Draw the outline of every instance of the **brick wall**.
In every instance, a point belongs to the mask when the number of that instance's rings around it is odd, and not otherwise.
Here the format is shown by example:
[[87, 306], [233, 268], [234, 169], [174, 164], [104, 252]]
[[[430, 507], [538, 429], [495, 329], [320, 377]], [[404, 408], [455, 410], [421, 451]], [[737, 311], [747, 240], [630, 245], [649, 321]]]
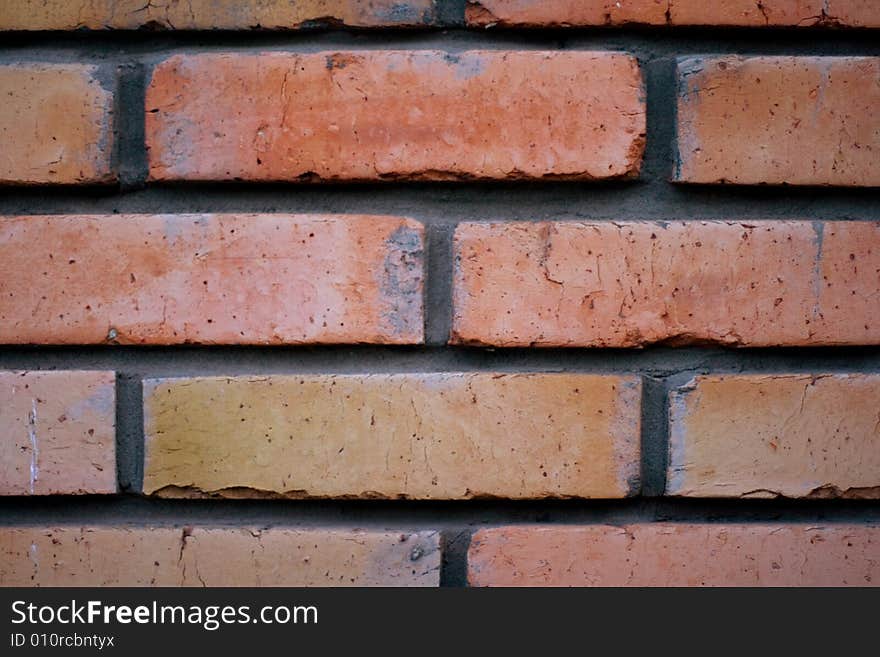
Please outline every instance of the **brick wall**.
[[868, 585], [880, 583], [880, 48], [880, 5], [869, 0], [765, 0], [761, 2], [456, 0], [166, 3], [31, 0], [0, 4], [0, 516], [0, 585]]

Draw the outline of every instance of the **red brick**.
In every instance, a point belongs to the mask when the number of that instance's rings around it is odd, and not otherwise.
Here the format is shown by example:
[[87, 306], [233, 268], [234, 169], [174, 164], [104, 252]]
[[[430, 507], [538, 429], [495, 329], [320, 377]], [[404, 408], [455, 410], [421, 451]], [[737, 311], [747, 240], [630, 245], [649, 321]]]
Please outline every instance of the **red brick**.
[[880, 5], [874, 0], [826, 0], [826, 6], [825, 15], [828, 21], [835, 25], [842, 26], [850, 25], [855, 27], [876, 28], [880, 27]]
[[152, 3], [144, 0], [16, 0], [5, 3], [0, 18], [0, 30], [62, 30], [99, 29], [130, 30], [137, 29], [202, 30], [296, 29], [339, 24], [354, 27], [415, 27], [436, 24], [437, 14], [434, 0], [295, 0], [170, 0]]
[[113, 93], [104, 87], [98, 78], [98, 68], [89, 65], [29, 63], [23, 64], [0, 65], [0, 141], [3, 145], [3, 155], [0, 159], [0, 184], [89, 184], [108, 183], [115, 179], [111, 164], [113, 145]]
[[359, 51], [304, 54], [284, 53], [175, 55], [155, 69], [146, 97], [150, 177], [154, 180], [223, 180], [276, 181], [421, 179], [425, 180], [562, 178], [589, 179], [636, 176], [644, 146], [645, 110], [642, 79], [635, 57], [607, 52], [474, 51], [456, 54], [433, 51]]
[[871, 525], [743, 524], [676, 524], [660, 523], [622, 526], [516, 526], [478, 530], [473, 537], [468, 557], [468, 581], [473, 586], [875, 586], [880, 585], [880, 527]]
[[403, 218], [353, 215], [187, 215], [29, 216], [0, 217], [0, 344], [93, 344], [107, 342], [130, 344], [171, 344], [420, 343], [423, 336], [423, 229], [420, 223]]
[[880, 57], [731, 57], [683, 59], [679, 64], [678, 129], [678, 160], [676, 182], [706, 183], [880, 186], [880, 133], [876, 111], [880, 103]]
[[0, 527], [0, 586], [212, 586], [439, 586], [440, 559], [438, 532], [363, 531], [340, 529], [266, 529], [205, 527], [189, 528], [123, 527]]
[[661, 342], [676, 344], [716, 343], [739, 346], [880, 344], [880, 222], [834, 222], [760, 221], [748, 222], [648, 222], [464, 223], [455, 232], [454, 315], [451, 343], [506, 346], [629, 347]]
[[638, 377], [580, 374], [433, 373], [429, 374], [309, 375], [159, 379], [144, 382], [145, 454], [143, 491], [169, 497], [229, 497], [465, 499], [479, 497], [530, 498], [558, 497], [619, 498], [638, 492], [641, 386]]
[[115, 446], [115, 374], [111, 372], [48, 371], [18, 372], [7, 371], [0, 374], [0, 495], [53, 495], [115, 493], [117, 489]]
[[557, 27], [635, 24], [664, 25], [667, 21], [668, 0], [572, 0], [468, 0], [466, 7], [466, 21], [469, 26], [484, 27], [504, 26], [519, 27]]
[[805, 27], [833, 25], [837, 27], [880, 27], [880, 9], [875, 0], [746, 0], [709, 1], [705, 0], [468, 0], [466, 12], [467, 25], [481, 27], [543, 27], [612, 26], [630, 24], [661, 26], [665, 25], [676, 26]]
[[880, 498], [880, 375], [842, 374], [837, 375], [771, 375], [701, 376], [672, 392], [670, 400], [670, 447], [667, 494], [696, 497], [833, 497]]

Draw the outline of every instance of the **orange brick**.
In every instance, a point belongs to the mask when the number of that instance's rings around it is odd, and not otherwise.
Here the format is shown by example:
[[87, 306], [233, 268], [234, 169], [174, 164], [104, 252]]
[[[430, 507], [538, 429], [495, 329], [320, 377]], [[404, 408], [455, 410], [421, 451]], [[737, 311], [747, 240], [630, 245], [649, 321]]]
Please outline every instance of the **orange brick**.
[[877, 586], [880, 582], [880, 527], [870, 525], [732, 524], [675, 524], [659, 523], [622, 526], [515, 526], [480, 530], [474, 535], [468, 555], [468, 581], [475, 586]]
[[787, 26], [796, 27], [813, 26], [823, 21], [823, 0], [728, 0], [709, 2], [702, 0], [669, 0], [669, 22], [674, 25], [739, 26], [752, 27], [775, 26], [783, 27]]
[[421, 179], [425, 180], [562, 178], [592, 179], [636, 176], [641, 162], [645, 129], [644, 90], [638, 64], [632, 56], [603, 52], [473, 51], [457, 54], [432, 51], [358, 51], [304, 54], [284, 53], [175, 55], [159, 65], [154, 72], [146, 97], [150, 177], [154, 180], [223, 180], [276, 181]]
[[145, 381], [145, 445], [144, 492], [172, 496], [464, 499], [476, 497], [535, 498], [551, 497], [618, 498], [638, 491], [641, 387], [638, 377], [577, 374], [459, 374], [331, 375], [163, 379]]
[[691, 58], [679, 62], [678, 129], [678, 160], [675, 181], [693, 183], [706, 183], [880, 186], [880, 139], [876, 111], [880, 103], [880, 57], [732, 57], [716, 58]]
[[831, 222], [761, 221], [747, 222], [649, 222], [463, 223], [455, 232], [454, 316], [451, 342], [463, 345], [629, 347], [661, 342], [676, 344], [716, 343], [741, 346], [880, 344], [880, 222]]
[[364, 531], [340, 529], [158, 528], [102, 527], [0, 527], [0, 586], [211, 586], [438, 586], [440, 565], [439, 534], [430, 530], [416, 533]]
[[5, 3], [0, 18], [0, 30], [60, 30], [99, 29], [130, 30], [136, 29], [201, 30], [294, 29], [339, 24], [354, 27], [415, 27], [436, 24], [437, 14], [434, 0], [298, 0], [171, 0], [153, 3], [142, 0], [16, 0]]
[[467, 0], [466, 15], [468, 25], [482, 27], [506, 26], [519, 27], [554, 27], [638, 24], [656, 26], [667, 25], [674, 26], [807, 27], [821, 25], [833, 25], [837, 27], [877, 27], [880, 23], [880, 8], [875, 0], [736, 0], [711, 1], [701, 0]]
[[664, 25], [667, 21], [668, 0], [467, 0], [466, 11], [466, 21], [469, 26], [484, 27], [504, 26], [521, 27], [555, 27], [635, 24]]
[[403, 344], [423, 341], [423, 227], [415, 221], [395, 217], [311, 215], [216, 215], [28, 216], [0, 217], [0, 344], [93, 344], [107, 342], [130, 344], [204, 343], [209, 344], [376, 343]]
[[109, 372], [47, 371], [19, 372], [0, 372], [0, 495], [50, 495], [115, 493], [117, 489], [115, 438], [115, 373]]
[[24, 64], [0, 65], [0, 141], [3, 145], [3, 156], [0, 160], [0, 184], [88, 184], [107, 183], [116, 179], [111, 164], [113, 145], [113, 93], [99, 83], [96, 67], [87, 65], [30, 63]]
[[670, 451], [667, 494], [697, 497], [839, 497], [880, 498], [880, 376], [857, 374], [824, 375], [700, 376], [672, 393], [670, 401]]
[[825, 0], [827, 8], [824, 13], [827, 20], [834, 25], [843, 26], [850, 25], [855, 27], [876, 28], [880, 27], [880, 5], [874, 0]]

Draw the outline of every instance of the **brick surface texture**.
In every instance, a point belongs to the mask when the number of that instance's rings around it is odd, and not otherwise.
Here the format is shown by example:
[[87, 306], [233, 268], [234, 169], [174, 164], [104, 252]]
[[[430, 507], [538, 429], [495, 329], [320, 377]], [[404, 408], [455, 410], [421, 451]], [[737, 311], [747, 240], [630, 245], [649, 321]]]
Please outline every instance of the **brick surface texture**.
[[424, 179], [594, 179], [636, 176], [644, 144], [645, 120], [644, 88], [636, 59], [624, 54], [596, 52], [530, 52], [472, 51], [456, 54], [429, 51], [355, 51], [306, 54], [271, 53], [186, 55], [173, 57], [157, 66], [147, 92], [147, 140], [152, 180], [246, 180], [255, 181]]
[[0, 0], [0, 586], [880, 586], [880, 0]]
[[668, 494], [698, 497], [771, 496], [880, 498], [880, 375], [768, 375], [699, 377], [672, 392], [670, 400], [670, 438]]
[[113, 134], [112, 127], [114, 96], [111, 82], [101, 80], [95, 65], [22, 63], [0, 65], [0, 142], [3, 146], [3, 156], [0, 160], [0, 184], [95, 184], [108, 183], [116, 179], [112, 168]]
[[145, 29], [174, 30], [214, 30], [295, 29], [337, 24], [359, 28], [382, 27], [424, 27], [438, 22], [435, 0], [298, 0], [294, 2], [287, 0], [164, 0], [160, 2], [146, 2], [136, 0], [5, 0], [0, 20], [0, 30], [122, 30]]
[[115, 493], [117, 488], [115, 438], [115, 375], [111, 372], [24, 372], [0, 371], [0, 495], [57, 495]]
[[880, 528], [854, 525], [842, 525], [690, 524], [657, 523], [625, 526], [513, 527], [481, 529], [473, 537], [469, 552], [468, 582], [475, 586], [807, 586], [875, 586], [880, 573], [877, 557]]
[[522, 498], [561, 497], [619, 498], [638, 491], [639, 461], [640, 381], [634, 377], [569, 375], [435, 374], [431, 375], [307, 376], [147, 380], [145, 384], [145, 492], [172, 495], [335, 497], [450, 499], [477, 497]]
[[0, 342], [19, 344], [164, 344], [419, 343], [423, 335], [423, 228], [418, 222], [395, 217], [264, 214], [258, 215], [19, 216], [0, 219]]
[[880, 344], [880, 224], [873, 222], [674, 222], [461, 223], [455, 233], [454, 312], [452, 339], [455, 343], [506, 346], [630, 347], [662, 342], [677, 344], [717, 343], [736, 346]]
[[406, 533], [325, 529], [320, 530], [189, 527], [180, 528], [80, 527], [0, 527], [0, 586], [193, 586], [438, 586], [440, 562], [439, 535], [435, 532]]
[[880, 186], [880, 137], [875, 109], [880, 105], [880, 58], [854, 57], [725, 57], [684, 59], [679, 63], [678, 132], [679, 161], [675, 179], [684, 183], [706, 183]]
[[475, 27], [565, 27], [638, 25], [663, 26], [784, 27], [880, 27], [880, 12], [874, 0], [734, 0], [709, 1], [703, 0], [467, 0], [466, 17], [468, 25]]

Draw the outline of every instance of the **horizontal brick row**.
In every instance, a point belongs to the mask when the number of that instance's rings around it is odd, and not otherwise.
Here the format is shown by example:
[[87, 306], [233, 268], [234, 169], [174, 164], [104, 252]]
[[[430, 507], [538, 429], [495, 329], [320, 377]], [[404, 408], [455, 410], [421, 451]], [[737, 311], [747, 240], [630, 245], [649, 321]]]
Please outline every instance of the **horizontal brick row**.
[[197, 30], [306, 29], [323, 26], [338, 25], [359, 28], [384, 27], [422, 27], [438, 24], [437, 0], [296, 0], [168, 0], [154, 3], [137, 0], [14, 0], [0, 14], [0, 30], [27, 31], [52, 30], [129, 30], [138, 29]]
[[633, 25], [670, 26], [791, 27], [833, 26], [838, 27], [880, 27], [880, 8], [874, 0], [732, 0], [715, 1], [697, 0], [467, 0], [466, 19], [468, 25], [478, 27], [564, 27]]
[[[437, 373], [429, 374], [305, 375], [155, 379], [144, 381], [145, 458], [143, 492], [166, 497], [273, 497], [454, 499], [484, 497], [535, 499], [548, 497], [619, 498], [640, 493], [641, 383], [636, 375]], [[880, 374], [778, 374], [700, 376], [670, 392], [667, 495], [693, 497], [880, 497]], [[0, 372], [0, 436], [0, 495], [116, 493], [114, 374], [110, 372]]]
[[144, 492], [163, 495], [245, 497], [259, 496], [454, 499], [481, 497], [526, 498], [559, 497], [600, 498], [623, 497], [638, 492], [641, 388], [639, 377], [577, 374], [455, 374], [347, 375], [319, 375], [147, 380], [144, 384], [145, 445]]
[[[587, 51], [472, 51], [455, 54], [433, 51], [351, 51], [303, 54], [281, 52], [175, 55], [156, 66], [146, 96], [146, 135], [150, 178], [155, 181], [465, 180], [633, 178], [639, 174], [645, 140], [645, 92], [636, 58], [625, 54]], [[880, 57], [717, 57], [684, 59], [679, 62], [677, 161], [673, 179], [679, 183], [880, 186], [880, 134], [874, 109], [880, 102]], [[113, 79], [93, 65], [32, 63], [0, 66], [0, 135], [9, 146], [0, 167], [0, 184], [92, 184], [114, 182]]]
[[387, 532], [334, 529], [268, 529], [203, 527], [165, 528], [161, 527], [0, 527], [0, 586], [211, 586], [257, 587], [263, 586], [438, 586], [440, 569], [439, 532]]
[[[334, 529], [261, 529], [205, 527], [14, 527], [0, 527], [0, 586], [439, 586], [441, 550], [438, 532], [387, 532]], [[480, 529], [472, 538], [468, 554], [468, 582], [473, 586], [878, 586], [880, 569], [876, 558], [880, 528], [872, 524], [803, 524], [647, 523], [622, 526], [514, 526]]]
[[636, 59], [626, 54], [580, 51], [471, 51], [455, 54], [437, 51], [352, 51], [303, 54], [279, 52], [177, 55], [157, 65], [146, 93], [146, 132], [151, 180], [242, 180], [255, 181], [423, 179], [427, 180], [552, 178], [595, 179], [637, 175], [644, 145], [645, 107], [643, 82]]
[[686, 344], [716, 343], [739, 346], [786, 346], [880, 344], [880, 222], [755, 221], [746, 223], [690, 221], [684, 222], [558, 222], [464, 223], [455, 232], [454, 313], [451, 341], [458, 344], [502, 346], [631, 347], [657, 343]]
[[[0, 344], [329, 344], [348, 343], [415, 344], [424, 341], [424, 241], [422, 224], [403, 218], [353, 215], [121, 215], [0, 217]], [[753, 221], [748, 223], [690, 221], [686, 222], [611, 222], [463, 223], [455, 231], [452, 344], [491, 346], [636, 347], [654, 343], [756, 346], [880, 345], [880, 222]]]
[[423, 226], [408, 219], [381, 216], [273, 215], [216, 215], [23, 216], [0, 218], [0, 344], [175, 344], [420, 343], [423, 339]]
[[[118, 30], [145, 29], [193, 30], [303, 29], [339, 25], [359, 28], [449, 26], [458, 24], [462, 17], [458, 15], [444, 15], [437, 0], [310, 0], [294, 2], [286, 0], [178, 0], [145, 4], [140, 0], [15, 0], [0, 15], [0, 30]], [[700, 0], [466, 0], [464, 20], [470, 27], [557, 27], [638, 25], [780, 27], [880, 27], [880, 11], [873, 0], [726, 0], [719, 2]]]
[[874, 586], [880, 585], [880, 525], [732, 524], [683, 524], [659, 523], [621, 526], [518, 526], [483, 529], [474, 534], [468, 554], [468, 581], [473, 586]]

